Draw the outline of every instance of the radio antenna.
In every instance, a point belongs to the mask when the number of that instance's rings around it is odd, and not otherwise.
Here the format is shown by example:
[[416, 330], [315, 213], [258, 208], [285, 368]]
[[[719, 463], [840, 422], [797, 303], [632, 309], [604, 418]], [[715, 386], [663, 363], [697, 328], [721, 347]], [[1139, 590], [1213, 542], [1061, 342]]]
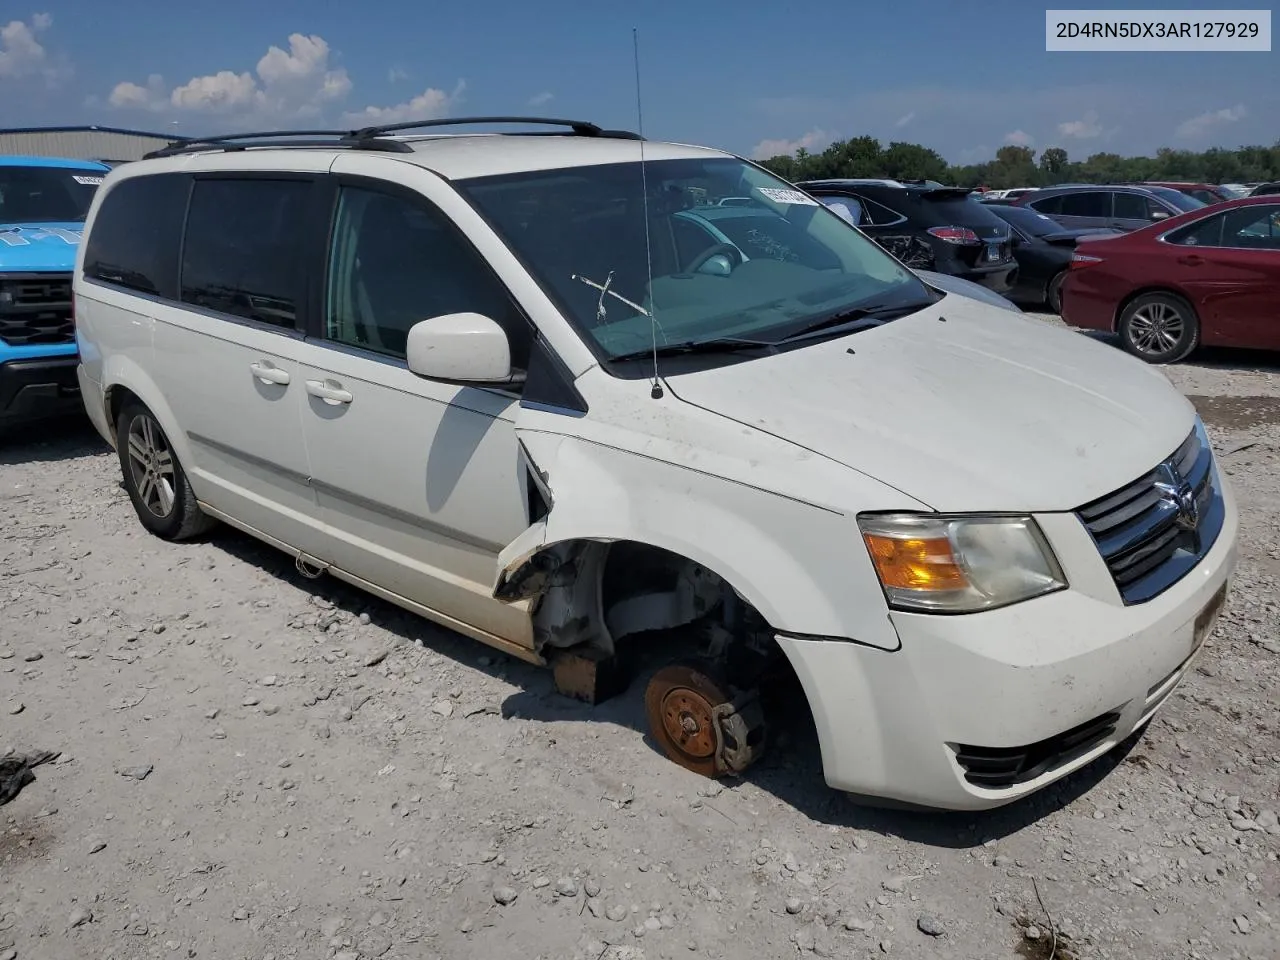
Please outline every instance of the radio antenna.
[[640, 62], [638, 47], [638, 31], [633, 26], [633, 55], [635, 75], [637, 122], [639, 138], [640, 166], [642, 185], [642, 208], [644, 217], [647, 276], [649, 295], [649, 314], [651, 328], [653, 368], [651, 394], [652, 399], [660, 399], [665, 395], [659, 378], [658, 363], [656, 305], [654, 300], [652, 254], [645, 154], [645, 147], [642, 106]]

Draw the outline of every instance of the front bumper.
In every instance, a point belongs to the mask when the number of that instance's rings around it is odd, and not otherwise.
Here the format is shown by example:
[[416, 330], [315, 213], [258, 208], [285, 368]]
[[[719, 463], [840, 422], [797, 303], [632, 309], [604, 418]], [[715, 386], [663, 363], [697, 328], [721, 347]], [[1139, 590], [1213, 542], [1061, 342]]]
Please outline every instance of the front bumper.
[[[1230, 488], [1223, 490], [1226, 519], [1215, 544], [1193, 570], [1167, 591], [1144, 603], [1124, 606], [1091, 540], [1073, 515], [1059, 515], [1057, 525], [1069, 540], [1073, 523], [1080, 533], [1061, 558], [1073, 588], [1021, 604], [977, 614], [946, 616], [897, 613], [890, 615], [902, 642], [899, 651], [884, 651], [845, 641], [777, 637], [806, 691], [819, 733], [826, 781], [832, 787], [858, 794], [943, 809], [983, 809], [1003, 805], [1039, 790], [1111, 750], [1150, 718], [1186, 673], [1212, 625], [1213, 607], [1235, 567], [1238, 516]], [[1025, 775], [1006, 785], [991, 787], [973, 780], [974, 770], [989, 772], [1028, 754]]]
[[76, 374], [77, 358], [72, 356], [26, 357], [8, 360], [0, 364], [0, 427], [7, 427], [18, 423], [78, 414], [83, 408]]

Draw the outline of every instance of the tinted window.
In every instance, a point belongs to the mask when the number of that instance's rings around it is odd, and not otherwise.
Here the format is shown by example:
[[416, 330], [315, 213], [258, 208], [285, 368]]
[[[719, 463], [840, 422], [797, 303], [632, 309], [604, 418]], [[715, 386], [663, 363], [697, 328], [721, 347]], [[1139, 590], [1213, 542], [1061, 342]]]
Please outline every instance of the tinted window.
[[86, 242], [84, 274], [102, 281], [171, 299], [177, 299], [178, 255], [190, 181], [184, 173], [127, 178], [113, 186], [103, 198]]
[[296, 327], [298, 302], [302, 291], [304, 222], [312, 186], [308, 181], [211, 179], [196, 181], [193, 188], [182, 259], [181, 300], [215, 311], [287, 328]]
[[1096, 217], [1103, 218], [1111, 216], [1110, 193], [1098, 191], [1083, 191], [1065, 194], [1061, 196], [1061, 206], [1057, 212], [1065, 216]]
[[1227, 247], [1272, 250], [1280, 250], [1280, 206], [1269, 204], [1265, 206], [1251, 206], [1231, 210], [1220, 219], [1224, 220], [1222, 245]]
[[1139, 194], [1116, 192], [1114, 196], [1114, 216], [1119, 219], [1155, 220], [1155, 211], [1166, 212], [1164, 208], [1147, 197]]
[[532, 332], [503, 287], [477, 253], [439, 212], [404, 198], [360, 188], [342, 188], [330, 254], [325, 330], [326, 339], [403, 358], [409, 329], [418, 322], [453, 313], [474, 312], [489, 317], [504, 326], [510, 340], [513, 367], [526, 368]]
[[1060, 212], [1063, 198], [1061, 194], [1036, 200], [1030, 202], [1026, 205], [1039, 212], [1047, 214], [1056, 214]]
[[1168, 235], [1169, 242], [1180, 245], [1197, 246], [1220, 246], [1224, 216], [1210, 217]]
[[63, 222], [84, 221], [95, 192], [106, 174], [103, 170], [29, 166], [0, 166], [0, 223]]

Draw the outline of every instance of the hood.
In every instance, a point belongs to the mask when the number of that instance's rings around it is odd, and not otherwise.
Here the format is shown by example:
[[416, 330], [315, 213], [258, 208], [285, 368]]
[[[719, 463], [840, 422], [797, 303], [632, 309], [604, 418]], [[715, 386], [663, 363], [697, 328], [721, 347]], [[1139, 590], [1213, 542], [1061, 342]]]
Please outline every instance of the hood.
[[941, 511], [1068, 511], [1129, 483], [1171, 454], [1193, 429], [1194, 408], [1159, 371], [1093, 338], [961, 298], [949, 297], [940, 304], [880, 327], [776, 355], [665, 379], [673, 394], [689, 404], [776, 436], [867, 475]]
[[78, 247], [84, 227], [83, 221], [65, 222], [42, 222], [19, 224], [0, 224], [0, 271], [10, 272], [25, 271], [71, 271], [74, 267]]

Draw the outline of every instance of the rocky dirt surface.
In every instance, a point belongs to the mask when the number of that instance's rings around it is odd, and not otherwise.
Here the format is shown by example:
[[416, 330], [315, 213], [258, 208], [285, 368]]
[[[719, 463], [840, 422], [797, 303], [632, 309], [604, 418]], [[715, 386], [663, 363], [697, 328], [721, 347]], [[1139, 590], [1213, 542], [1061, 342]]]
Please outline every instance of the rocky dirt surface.
[[724, 786], [697, 778], [663, 759], [644, 737], [639, 690], [594, 709], [555, 696], [548, 676], [329, 580], [305, 580], [282, 555], [223, 528], [201, 542], [171, 546], [144, 533], [121, 489], [115, 457], [80, 423], [27, 434], [0, 448], [0, 748], [62, 750], [0, 814], [0, 960], [483, 958], [614, 960], [775, 957], [1274, 959], [1280, 955], [1280, 377], [1273, 357], [1215, 355], [1167, 372], [1199, 404], [1243, 511], [1242, 564], [1226, 613], [1195, 668], [1142, 738], [1030, 801], [983, 816], [887, 812], [861, 807], [823, 786], [813, 734], [801, 724], [744, 781]]

